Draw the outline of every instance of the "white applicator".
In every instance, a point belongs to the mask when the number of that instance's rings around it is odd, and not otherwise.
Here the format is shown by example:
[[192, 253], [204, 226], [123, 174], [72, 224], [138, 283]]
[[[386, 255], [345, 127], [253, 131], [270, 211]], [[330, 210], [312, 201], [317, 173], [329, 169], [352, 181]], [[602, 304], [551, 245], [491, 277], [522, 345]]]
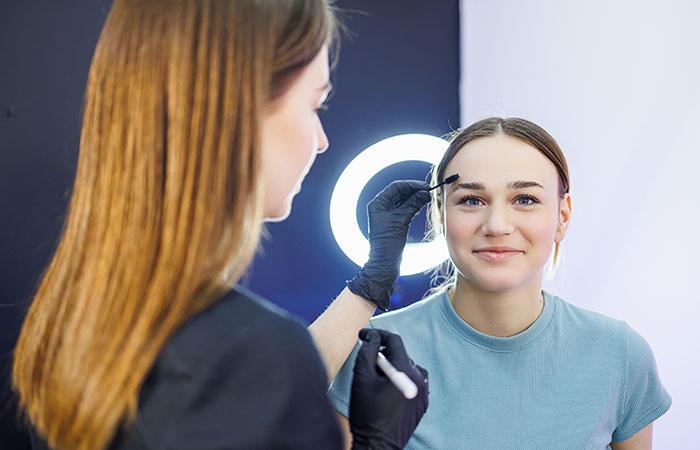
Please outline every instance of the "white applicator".
[[403, 372], [396, 369], [380, 351], [377, 358], [377, 365], [404, 396], [407, 399], [412, 399], [416, 397], [418, 389], [414, 382]]

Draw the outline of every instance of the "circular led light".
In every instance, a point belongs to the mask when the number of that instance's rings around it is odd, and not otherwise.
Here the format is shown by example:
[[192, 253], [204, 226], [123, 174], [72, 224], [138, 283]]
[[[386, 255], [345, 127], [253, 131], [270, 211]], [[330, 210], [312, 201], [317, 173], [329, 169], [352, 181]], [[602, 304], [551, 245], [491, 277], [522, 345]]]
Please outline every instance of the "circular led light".
[[[434, 165], [439, 163], [448, 145], [447, 141], [433, 136], [418, 134], [404, 134], [385, 139], [367, 148], [351, 161], [340, 176], [333, 191], [330, 206], [330, 219], [332, 232], [341, 250], [356, 264], [361, 267], [367, 262], [369, 251], [369, 243], [362, 232], [357, 222], [356, 211], [361, 192], [372, 177], [390, 165], [406, 161], [422, 161]], [[408, 243], [404, 249], [400, 271], [400, 275], [409, 275], [424, 272], [440, 264], [448, 258], [444, 237], [440, 236], [432, 241], [420, 243]]]

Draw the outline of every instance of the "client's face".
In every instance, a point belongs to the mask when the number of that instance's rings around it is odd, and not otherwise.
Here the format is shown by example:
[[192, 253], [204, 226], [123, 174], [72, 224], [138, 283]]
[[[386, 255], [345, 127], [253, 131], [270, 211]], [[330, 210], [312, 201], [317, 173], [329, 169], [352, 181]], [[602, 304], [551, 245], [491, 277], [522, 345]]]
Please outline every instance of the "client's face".
[[[462, 277], [482, 289], [494, 292], [517, 288], [534, 277], [540, 276], [555, 242], [563, 239], [570, 214], [570, 199], [567, 193], [565, 199], [558, 199], [558, 174], [554, 164], [535, 148], [520, 140], [504, 135], [496, 135], [471, 141], [459, 151], [446, 167], [445, 177], [457, 173], [461, 176], [445, 190], [443, 218], [445, 222], [445, 232], [451, 259]], [[513, 252], [503, 253], [488, 252], [481, 249], [493, 246], [513, 248]], [[559, 228], [560, 221], [565, 224]]]
[[261, 132], [262, 174], [265, 184], [264, 216], [268, 221], [281, 221], [289, 215], [293, 197], [301, 190], [301, 183], [313, 164], [316, 155], [324, 151], [328, 146], [328, 141], [318, 115], [318, 110], [325, 100], [330, 90], [329, 79], [328, 54], [327, 49], [323, 48], [316, 57], [291, 84], [287, 91], [270, 105], [263, 115]]

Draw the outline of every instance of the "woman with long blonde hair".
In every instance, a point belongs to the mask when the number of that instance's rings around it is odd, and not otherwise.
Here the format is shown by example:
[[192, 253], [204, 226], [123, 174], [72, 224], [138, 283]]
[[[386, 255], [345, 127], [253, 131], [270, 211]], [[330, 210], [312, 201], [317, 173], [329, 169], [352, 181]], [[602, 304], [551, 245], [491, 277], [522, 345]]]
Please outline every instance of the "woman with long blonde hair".
[[[428, 199], [424, 185], [401, 185], [380, 195], [377, 205], [396, 195], [411, 197], [401, 208], [374, 208], [373, 258], [311, 328], [314, 341], [305, 328], [263, 300], [235, 285], [255, 254], [264, 220], [283, 220], [316, 155], [329, 146], [317, 113], [329, 92], [329, 48], [333, 47], [336, 24], [333, 9], [325, 0], [115, 0], [101, 33], [88, 76], [77, 173], [62, 235], [28, 311], [14, 354], [13, 381], [19, 404], [30, 425], [35, 449], [109, 449], [340, 448], [342, 436], [326, 394], [328, 377], [334, 376], [357, 339], [358, 319], [342, 327], [337, 321], [385, 304], [395, 277], [409, 221]], [[404, 445], [427, 406], [427, 373], [409, 360], [397, 335], [364, 330], [363, 356], [356, 365], [351, 425], [354, 448], [396, 448]], [[418, 385], [418, 396], [408, 401], [373, 367], [381, 344], [387, 357]]]

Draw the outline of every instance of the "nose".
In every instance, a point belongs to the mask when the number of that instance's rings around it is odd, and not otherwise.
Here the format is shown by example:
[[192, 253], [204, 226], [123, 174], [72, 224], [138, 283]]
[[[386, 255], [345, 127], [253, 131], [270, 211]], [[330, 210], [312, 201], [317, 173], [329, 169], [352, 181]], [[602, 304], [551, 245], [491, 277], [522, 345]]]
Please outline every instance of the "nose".
[[486, 235], [493, 236], [497, 236], [511, 234], [513, 231], [513, 226], [508, 219], [506, 209], [493, 204], [488, 210], [486, 219], [482, 226], [482, 232]]
[[317, 152], [322, 153], [327, 150], [329, 146], [329, 142], [326, 134], [322, 124], [320, 118], [317, 117], [317, 121], [316, 130], [318, 141], [318, 147]]

